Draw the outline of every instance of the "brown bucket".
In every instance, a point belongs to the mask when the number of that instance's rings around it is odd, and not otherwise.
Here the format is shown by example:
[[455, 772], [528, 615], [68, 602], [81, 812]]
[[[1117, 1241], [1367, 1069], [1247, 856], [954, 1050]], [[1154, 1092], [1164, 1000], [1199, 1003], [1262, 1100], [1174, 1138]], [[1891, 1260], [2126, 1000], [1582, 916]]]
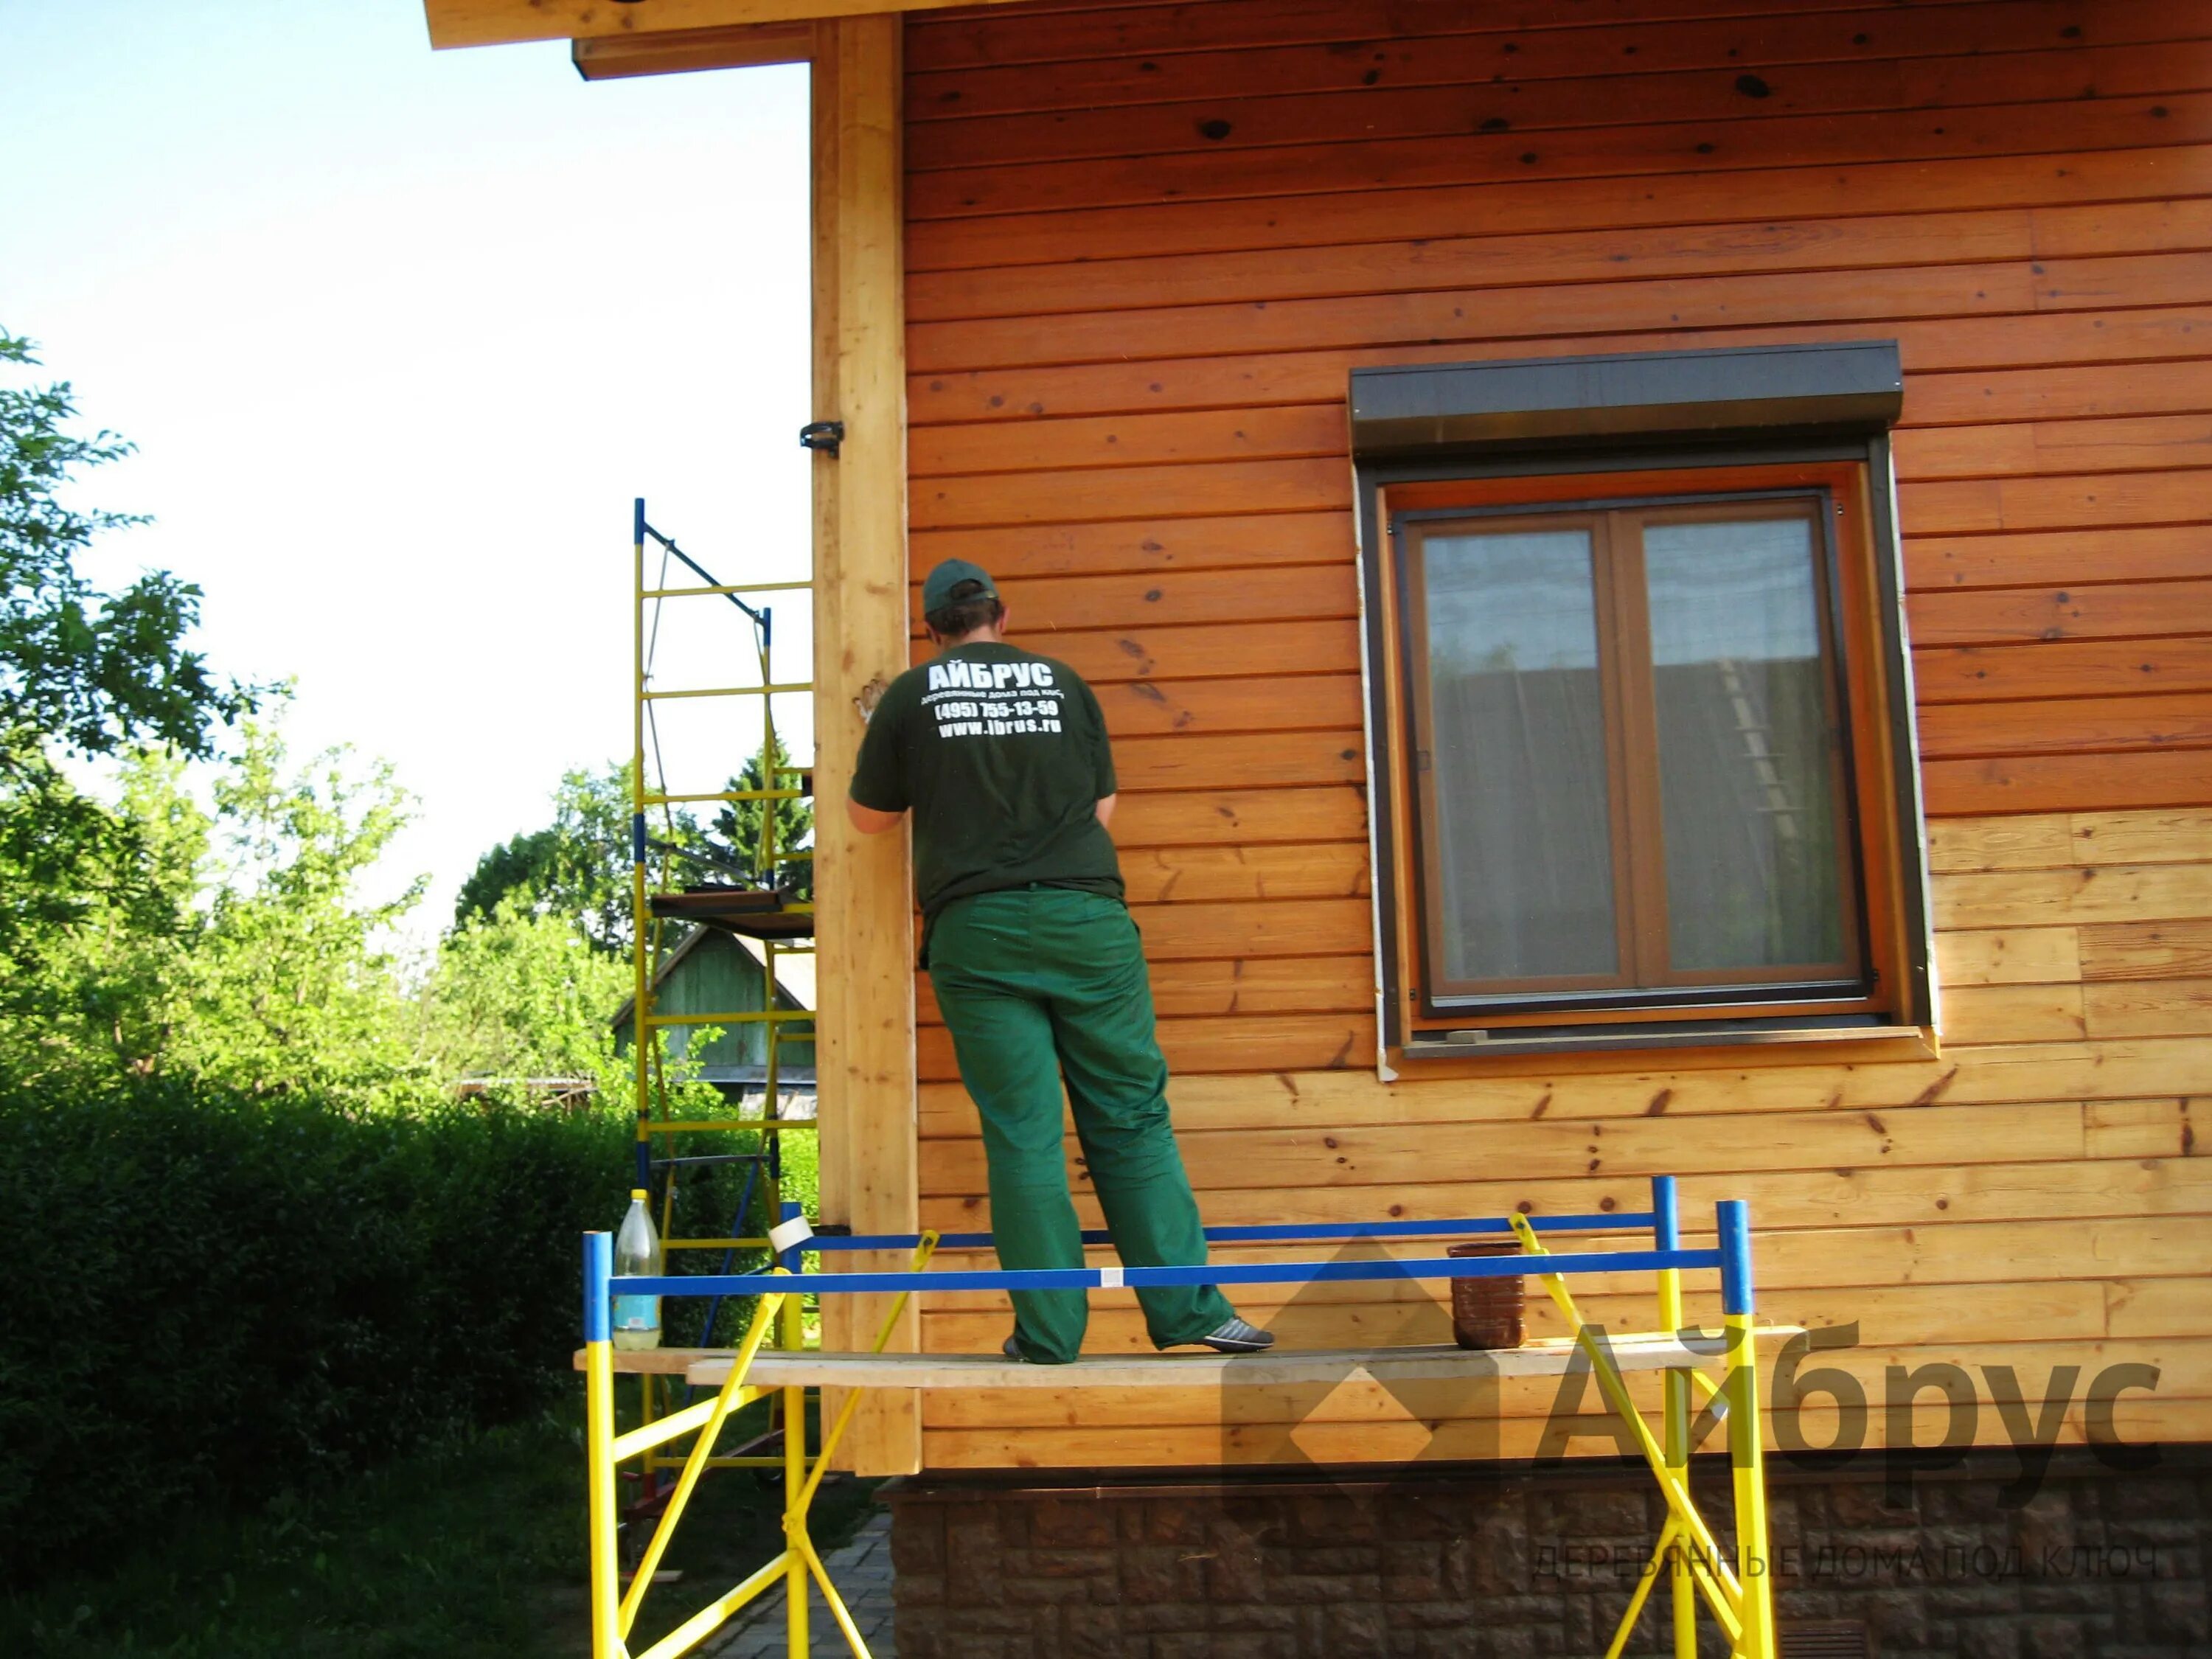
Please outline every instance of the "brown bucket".
[[[1455, 1278], [1451, 1282], [1454, 1333], [1458, 1346], [1471, 1349], [1515, 1349], [1522, 1345], [1524, 1334], [1525, 1279], [1519, 1275]], [[1522, 1250], [1517, 1240], [1471, 1242], [1450, 1247], [1447, 1253], [1451, 1258], [1519, 1255]]]

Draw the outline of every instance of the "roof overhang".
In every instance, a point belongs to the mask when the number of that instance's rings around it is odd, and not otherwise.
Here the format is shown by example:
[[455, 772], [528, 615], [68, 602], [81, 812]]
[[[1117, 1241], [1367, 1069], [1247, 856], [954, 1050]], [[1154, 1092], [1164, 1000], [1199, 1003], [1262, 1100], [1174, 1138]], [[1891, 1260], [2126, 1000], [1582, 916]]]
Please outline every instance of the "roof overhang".
[[[1004, 3], [1006, 0], [424, 0], [431, 44], [438, 49], [548, 40], [602, 40], [810, 22], [813, 20], [890, 12], [944, 9], [952, 4]], [[752, 63], [796, 61], [789, 56], [748, 58], [665, 65], [692, 68], [725, 67]], [[658, 72], [634, 67], [617, 73]]]

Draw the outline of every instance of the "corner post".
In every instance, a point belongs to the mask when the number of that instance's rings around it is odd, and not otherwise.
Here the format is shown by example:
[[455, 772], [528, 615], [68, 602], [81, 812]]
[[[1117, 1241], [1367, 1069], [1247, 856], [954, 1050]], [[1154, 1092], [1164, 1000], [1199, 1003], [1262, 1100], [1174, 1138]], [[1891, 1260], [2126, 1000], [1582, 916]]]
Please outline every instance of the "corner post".
[[[812, 46], [815, 419], [842, 421], [845, 435], [836, 456], [814, 452], [817, 1035], [822, 1219], [866, 1233], [912, 1234], [919, 1231], [912, 904], [906, 836], [862, 836], [848, 822], [842, 804], [864, 728], [865, 694], [904, 671], [909, 658], [903, 284], [902, 19], [895, 13], [820, 19]], [[912, 1473], [921, 1463], [919, 1398], [912, 1390], [869, 1390], [845, 1443], [854, 1470], [872, 1475]], [[876, 1296], [823, 1297], [823, 1346], [848, 1352], [863, 1346], [890, 1302]], [[919, 1322], [910, 1305], [899, 1323], [894, 1346], [919, 1348]], [[891, 1264], [840, 1257], [854, 1271]]]
[[1723, 1393], [1728, 1405], [1728, 1432], [1735, 1500], [1738, 1575], [1741, 1590], [1741, 1636], [1736, 1652], [1745, 1659], [1778, 1659], [1764, 1472], [1749, 1223], [1745, 1201], [1730, 1200], [1717, 1205], [1727, 1361]]
[[614, 1385], [611, 1358], [610, 1291], [612, 1261], [612, 1237], [604, 1231], [586, 1233], [583, 1243], [583, 1332], [586, 1346], [587, 1494], [590, 1601], [592, 1659], [623, 1659], [625, 1651], [621, 1633], [616, 1469], [614, 1454]]

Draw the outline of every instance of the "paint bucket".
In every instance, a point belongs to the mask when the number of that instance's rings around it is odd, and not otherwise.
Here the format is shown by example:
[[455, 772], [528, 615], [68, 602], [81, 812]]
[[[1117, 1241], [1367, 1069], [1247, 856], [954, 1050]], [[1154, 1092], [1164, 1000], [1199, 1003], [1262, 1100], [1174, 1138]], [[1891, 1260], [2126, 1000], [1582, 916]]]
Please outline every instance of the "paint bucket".
[[[1454, 1334], [1459, 1346], [1469, 1349], [1514, 1349], [1521, 1346], [1524, 1336], [1525, 1279], [1518, 1275], [1455, 1278], [1451, 1282]], [[1453, 1258], [1519, 1255], [1522, 1248], [1516, 1239], [1463, 1243], [1450, 1247], [1446, 1254]]]

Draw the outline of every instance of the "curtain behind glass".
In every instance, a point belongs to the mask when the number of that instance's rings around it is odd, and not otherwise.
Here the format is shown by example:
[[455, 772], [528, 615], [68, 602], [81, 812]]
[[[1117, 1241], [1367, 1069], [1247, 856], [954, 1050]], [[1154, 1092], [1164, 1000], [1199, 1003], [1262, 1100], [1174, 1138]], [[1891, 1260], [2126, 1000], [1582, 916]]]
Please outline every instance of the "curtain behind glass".
[[1618, 973], [1604, 726], [1589, 532], [1577, 530], [1430, 537], [1423, 544], [1426, 641], [1433, 744], [1428, 783], [1440, 890], [1433, 898], [1431, 957], [1452, 982]]
[[1820, 638], [1814, 526], [1804, 517], [1647, 526], [1643, 532], [1662, 786], [1671, 966], [1680, 973], [1838, 963], [1843, 956], [1834, 779]]

